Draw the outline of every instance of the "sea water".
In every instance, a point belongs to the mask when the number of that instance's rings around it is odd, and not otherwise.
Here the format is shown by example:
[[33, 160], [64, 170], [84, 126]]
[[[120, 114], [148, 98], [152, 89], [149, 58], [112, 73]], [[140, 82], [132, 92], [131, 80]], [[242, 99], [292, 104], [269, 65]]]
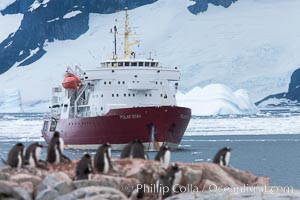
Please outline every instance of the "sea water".
[[[204, 162], [211, 162], [216, 152], [221, 148], [227, 146], [233, 148], [230, 165], [238, 169], [245, 170], [260, 176], [269, 176], [272, 185], [289, 187], [300, 188], [300, 119], [300, 112], [281, 111], [267, 111], [255, 116], [228, 116], [206, 117], [193, 117], [183, 138], [178, 150], [172, 152], [172, 156], [171, 161], [199, 163]], [[17, 142], [22, 142], [26, 146], [35, 141], [44, 142], [40, 131], [42, 127], [44, 114], [0, 114], [0, 157], [6, 159], [9, 149]], [[79, 158], [85, 153], [95, 154], [94, 150], [71, 150], [64, 151], [66, 155], [71, 158]], [[120, 157], [120, 152], [115, 150], [112, 155], [114, 157]], [[156, 152], [149, 152], [150, 159], [154, 158]], [[44, 150], [42, 158], [45, 158], [46, 151]], [[4, 166], [1, 162], [0, 166]]]

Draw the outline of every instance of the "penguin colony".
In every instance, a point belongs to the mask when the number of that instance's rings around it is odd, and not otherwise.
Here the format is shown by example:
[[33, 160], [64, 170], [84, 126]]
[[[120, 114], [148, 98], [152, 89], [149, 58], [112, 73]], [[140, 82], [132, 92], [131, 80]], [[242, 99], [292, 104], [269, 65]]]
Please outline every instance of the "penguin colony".
[[[47, 169], [48, 163], [55, 164], [72, 161], [68, 157], [63, 154], [64, 148], [64, 140], [60, 137], [59, 132], [55, 132], [48, 146], [49, 147], [44, 146], [37, 142], [30, 144], [26, 149], [22, 143], [15, 144], [10, 150], [6, 161], [2, 159], [3, 163], [13, 168], [33, 167]], [[111, 160], [111, 146], [109, 143], [105, 143], [98, 148], [93, 160], [89, 154], [84, 154], [80, 161], [78, 162], [75, 173], [74, 180], [90, 179], [90, 175], [95, 172], [105, 174], [114, 169]], [[179, 185], [182, 178], [182, 173], [177, 164], [170, 164], [171, 156], [171, 150], [167, 145], [163, 144], [160, 148], [155, 157], [155, 160], [159, 162], [162, 168], [166, 173], [158, 178], [157, 183], [163, 186], [167, 186], [172, 189], [174, 185]], [[123, 149], [120, 156], [121, 159], [126, 158], [132, 158], [147, 159], [149, 158], [144, 146], [140, 140], [134, 140], [126, 145]], [[224, 147], [218, 151], [213, 160], [213, 163], [223, 166], [229, 166], [230, 154], [232, 149], [228, 147]], [[143, 195], [143, 192], [137, 191], [132, 191], [130, 198], [140, 199]], [[46, 161], [41, 160], [42, 148], [47, 148], [47, 156]], [[168, 193], [164, 193], [160, 198], [165, 198], [173, 195], [175, 191], [170, 190]]]

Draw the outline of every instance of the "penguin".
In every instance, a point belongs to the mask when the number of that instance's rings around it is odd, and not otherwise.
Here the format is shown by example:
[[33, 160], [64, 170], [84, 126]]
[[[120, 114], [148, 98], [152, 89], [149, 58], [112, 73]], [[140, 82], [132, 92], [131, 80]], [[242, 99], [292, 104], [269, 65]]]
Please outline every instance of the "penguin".
[[63, 154], [64, 146], [64, 142], [62, 138], [60, 136], [59, 132], [55, 131], [57, 132], [54, 132], [53, 136], [49, 143], [47, 153], [47, 162], [51, 163], [55, 163], [56, 164], [61, 162], [70, 161], [70, 159], [64, 155]]
[[89, 154], [85, 154], [78, 163], [76, 169], [76, 174], [74, 179], [76, 180], [89, 179], [90, 179], [90, 174], [93, 173], [92, 163], [91, 156]]
[[228, 147], [223, 147], [225, 148], [220, 149], [215, 156], [213, 160], [213, 163], [215, 163], [221, 166], [229, 166], [230, 158], [231, 151], [232, 149]]
[[177, 164], [176, 163], [172, 165], [167, 169], [167, 170], [165, 175], [161, 175], [160, 178], [159, 182], [161, 182], [161, 184], [163, 187], [167, 187], [169, 188], [168, 192], [162, 194], [162, 197], [163, 199], [168, 197], [171, 196], [177, 192], [178, 192], [178, 188], [174, 186], [179, 186], [180, 183], [182, 179], [182, 172], [179, 168]]
[[161, 166], [163, 169], [167, 169], [170, 163], [171, 155], [170, 147], [166, 145], [162, 145], [159, 150], [155, 157], [155, 160], [160, 162]]
[[5, 162], [4, 160], [4, 163], [14, 168], [18, 168], [18, 169], [23, 167], [24, 163], [24, 145], [22, 143], [18, 143], [14, 145], [10, 151], [9, 150], [7, 161]]
[[148, 159], [148, 156], [141, 141], [139, 140], [134, 140], [125, 146], [121, 153], [121, 158], [133, 158]]
[[29, 166], [32, 167], [42, 168], [46, 169], [47, 167], [45, 162], [40, 159], [41, 158], [42, 148], [45, 147], [41, 144], [37, 142], [35, 142], [28, 146], [25, 152], [24, 160], [24, 164]]
[[112, 168], [111, 159], [111, 145], [108, 143], [104, 143], [106, 144], [101, 145], [98, 149], [94, 157], [94, 169], [99, 172], [107, 174]]
[[145, 195], [144, 192], [144, 187], [142, 187], [142, 189], [135, 188], [134, 190], [130, 191], [128, 195], [127, 196], [129, 200], [141, 200], [144, 196]]

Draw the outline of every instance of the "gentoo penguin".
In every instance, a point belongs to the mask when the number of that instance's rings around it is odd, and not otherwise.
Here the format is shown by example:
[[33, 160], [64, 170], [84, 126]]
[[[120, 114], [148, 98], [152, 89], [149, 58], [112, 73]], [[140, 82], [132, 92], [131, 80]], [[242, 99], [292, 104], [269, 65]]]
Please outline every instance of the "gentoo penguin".
[[104, 143], [106, 144], [101, 145], [98, 149], [94, 157], [94, 167], [96, 171], [107, 174], [111, 168], [112, 170], [111, 157], [111, 145], [108, 143]]
[[162, 186], [166, 187], [165, 186], [169, 188], [168, 192], [164, 193], [163, 193], [162, 197], [165, 198], [166, 198], [176, 193], [178, 189], [174, 186], [179, 186], [180, 183], [182, 179], [182, 172], [179, 168], [177, 164], [175, 163], [167, 169], [166, 173], [167, 174], [160, 177], [161, 180], [160, 181], [162, 185]]
[[134, 140], [125, 146], [121, 153], [121, 158], [135, 158], [148, 159], [148, 156], [144, 149], [144, 147], [141, 141], [139, 140]]
[[135, 188], [134, 190], [130, 191], [128, 195], [127, 194], [128, 200], [141, 200], [143, 198], [144, 194], [144, 190], [145, 190], [143, 186], [141, 189]]
[[24, 145], [22, 143], [18, 143], [14, 145], [10, 151], [9, 150], [8, 157], [6, 163], [8, 165], [15, 168], [22, 168], [24, 164]]
[[213, 163], [219, 164], [221, 166], [229, 166], [230, 158], [231, 151], [232, 149], [228, 147], [223, 147], [225, 148], [220, 149], [217, 153], [214, 158]]
[[76, 169], [75, 181], [76, 180], [87, 179], [90, 179], [89, 175], [93, 172], [92, 165], [91, 156], [89, 154], [85, 154], [78, 163]]
[[171, 155], [170, 147], [166, 145], [162, 145], [160, 148], [160, 149], [157, 154], [156, 153], [155, 160], [156, 160], [160, 162], [162, 168], [167, 169], [170, 163]]
[[55, 131], [57, 132], [54, 132], [53, 136], [49, 143], [48, 147], [47, 156], [47, 162], [52, 163], [56, 163], [56, 164], [61, 162], [70, 161], [70, 159], [64, 155], [63, 154], [64, 146], [64, 142], [62, 138], [60, 136], [59, 132]]
[[40, 159], [41, 157], [41, 156], [43, 145], [37, 142], [35, 142], [28, 146], [25, 152], [24, 160], [24, 164], [30, 166], [30, 167], [47, 168], [46, 163]]

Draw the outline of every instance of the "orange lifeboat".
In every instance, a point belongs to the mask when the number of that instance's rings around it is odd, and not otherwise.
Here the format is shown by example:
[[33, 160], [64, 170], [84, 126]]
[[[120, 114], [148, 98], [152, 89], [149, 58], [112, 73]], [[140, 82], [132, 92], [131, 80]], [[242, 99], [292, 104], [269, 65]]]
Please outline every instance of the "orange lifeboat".
[[63, 82], [62, 81], [62, 86], [66, 89], [70, 89], [77, 90], [81, 83], [81, 82], [80, 78], [71, 73], [68, 72], [65, 76]]

